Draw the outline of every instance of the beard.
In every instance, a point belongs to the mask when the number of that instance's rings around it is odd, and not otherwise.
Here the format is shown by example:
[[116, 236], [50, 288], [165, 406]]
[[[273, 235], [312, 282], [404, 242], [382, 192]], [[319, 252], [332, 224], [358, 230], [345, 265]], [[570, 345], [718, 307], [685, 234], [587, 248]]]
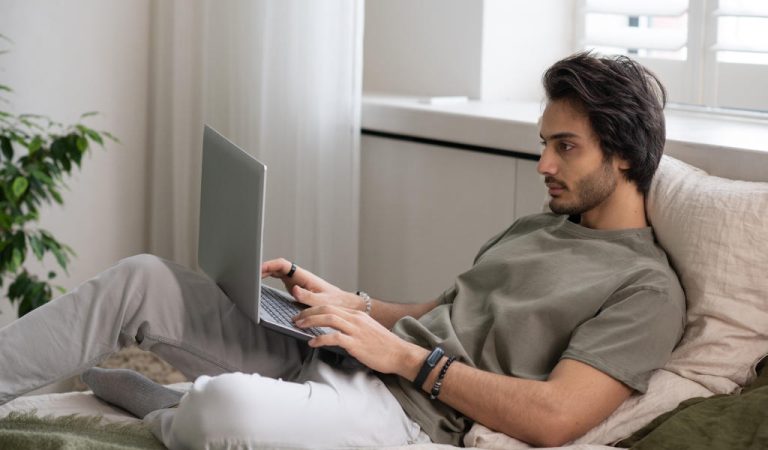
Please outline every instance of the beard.
[[[573, 188], [565, 187], [566, 188], [564, 193], [569, 192], [577, 198], [570, 201], [561, 197], [552, 199], [549, 204], [550, 209], [556, 214], [567, 215], [580, 215], [595, 208], [602, 203], [615, 191], [617, 184], [617, 179], [610, 161], [606, 161], [597, 169], [577, 182]], [[559, 182], [557, 180], [551, 179], [551, 181]]]

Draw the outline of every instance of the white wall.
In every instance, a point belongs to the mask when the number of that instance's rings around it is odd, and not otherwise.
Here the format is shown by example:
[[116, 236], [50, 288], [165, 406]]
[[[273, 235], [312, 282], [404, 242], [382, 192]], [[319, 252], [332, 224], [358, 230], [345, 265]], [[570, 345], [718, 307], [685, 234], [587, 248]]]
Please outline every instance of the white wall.
[[366, 0], [363, 91], [407, 95], [429, 96], [438, 95], [463, 95], [475, 99], [494, 100], [539, 101], [542, 97], [540, 78], [546, 67], [572, 52], [572, 28], [573, 0], [541, 0], [534, 2], [522, 0]]
[[[12, 87], [15, 92], [9, 96], [11, 103], [0, 107], [18, 113], [39, 113], [65, 123], [75, 122], [81, 113], [96, 110], [102, 115], [89, 119], [87, 124], [95, 128], [110, 131], [121, 140], [121, 144], [109, 144], [105, 149], [95, 148], [83, 162], [83, 168], [68, 180], [69, 189], [64, 191], [64, 207], [44, 207], [41, 213], [41, 225], [78, 252], [69, 269], [70, 276], [57, 280], [66, 288], [70, 288], [101, 271], [120, 258], [143, 251], [146, 239], [146, 161], [149, 25], [149, 0], [0, 0], [0, 33], [13, 40], [8, 54], [0, 55], [0, 82]], [[4, 298], [0, 303], [0, 327], [14, 319], [15, 313]], [[48, 262], [45, 266], [55, 270], [55, 263]]]
[[572, 53], [572, 17], [574, 5], [573, 0], [539, 0], [535, 1], [513, 0], [484, 0], [483, 19], [482, 74], [481, 99], [489, 100], [541, 101], [544, 96], [541, 77], [545, 70], [556, 61]]
[[366, 0], [363, 91], [394, 93], [409, 95], [462, 95], [476, 98], [480, 96], [482, 31], [482, 2], [478, 0]]

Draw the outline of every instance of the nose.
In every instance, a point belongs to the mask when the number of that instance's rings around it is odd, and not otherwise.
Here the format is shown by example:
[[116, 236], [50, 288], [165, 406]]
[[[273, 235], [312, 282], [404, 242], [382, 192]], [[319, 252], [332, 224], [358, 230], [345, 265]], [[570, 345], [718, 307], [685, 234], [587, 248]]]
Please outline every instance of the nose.
[[556, 175], [557, 171], [556, 158], [548, 148], [549, 147], [543, 147], [537, 166], [537, 171], [542, 175], [548, 176], [552, 176]]

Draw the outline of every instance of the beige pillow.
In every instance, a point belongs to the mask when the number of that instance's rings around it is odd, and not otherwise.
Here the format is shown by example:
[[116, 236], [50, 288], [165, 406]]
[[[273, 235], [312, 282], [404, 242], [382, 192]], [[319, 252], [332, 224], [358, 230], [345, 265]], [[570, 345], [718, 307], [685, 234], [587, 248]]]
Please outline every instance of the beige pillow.
[[682, 339], [665, 368], [684, 377], [699, 383], [716, 393], [730, 393], [750, 382], [754, 376], [754, 366], [768, 351], [768, 183], [736, 181], [716, 177], [668, 156], [664, 156], [653, 182], [647, 201], [647, 213], [659, 243], [667, 252], [671, 262], [679, 276], [687, 298], [687, 325]]

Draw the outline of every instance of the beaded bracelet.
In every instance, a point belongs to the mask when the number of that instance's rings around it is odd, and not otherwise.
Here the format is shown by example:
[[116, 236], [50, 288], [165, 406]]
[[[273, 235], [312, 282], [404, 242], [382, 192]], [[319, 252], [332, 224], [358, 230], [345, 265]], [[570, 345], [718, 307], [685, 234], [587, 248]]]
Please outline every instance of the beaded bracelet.
[[448, 369], [452, 363], [456, 360], [456, 356], [450, 356], [442, 368], [432, 388], [429, 396], [430, 400], [435, 400], [439, 395], [443, 380], [446, 374]]
[[370, 296], [370, 295], [363, 291], [359, 290], [356, 293], [357, 296], [361, 297], [364, 302], [364, 308], [365, 312], [367, 315], [371, 315], [372, 305], [372, 300]]

